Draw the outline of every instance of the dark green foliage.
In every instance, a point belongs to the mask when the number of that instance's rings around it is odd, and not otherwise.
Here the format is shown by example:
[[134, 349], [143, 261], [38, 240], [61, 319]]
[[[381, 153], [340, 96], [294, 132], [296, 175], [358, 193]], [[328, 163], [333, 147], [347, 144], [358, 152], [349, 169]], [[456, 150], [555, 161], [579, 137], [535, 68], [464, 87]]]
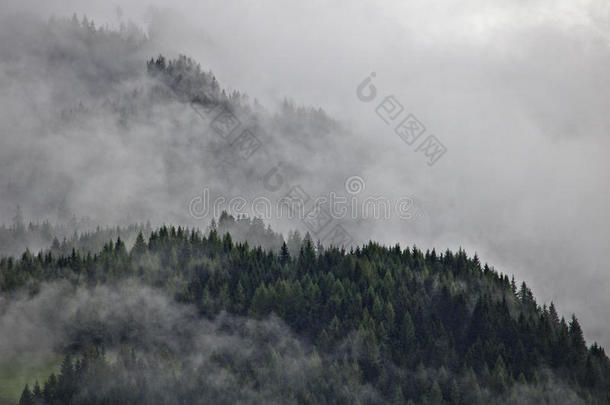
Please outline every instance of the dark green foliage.
[[[369, 385], [381, 394], [380, 402], [470, 404], [495, 402], [489, 398], [512, 398], [523, 387], [550, 391], [551, 381], [556, 378], [590, 403], [610, 403], [610, 363], [603, 349], [596, 344], [587, 349], [580, 326], [575, 316], [568, 322], [559, 318], [554, 305], [540, 307], [525, 282], [518, 290], [508, 277], [460, 251], [440, 254], [415, 248], [384, 247], [372, 242], [349, 252], [335, 248], [316, 249], [308, 235], [303, 239], [296, 233], [291, 234], [287, 243], [278, 242], [276, 250], [266, 250], [233, 240], [231, 235], [219, 233], [234, 221], [233, 217], [225, 216], [205, 236], [182, 228], [164, 227], [151, 233], [147, 243], [139, 233], [130, 253], [120, 238], [107, 244], [97, 254], [84, 256], [76, 251], [64, 256], [24, 253], [21, 259], [6, 258], [0, 259], [0, 286], [3, 291], [62, 278], [87, 286], [133, 277], [174, 294], [178, 301], [197, 306], [202, 317], [214, 318], [221, 311], [260, 319], [275, 313], [301, 338], [314, 343], [330, 376]], [[100, 355], [81, 353], [85, 346], [80, 345], [81, 358], [75, 363], [67, 356], [57, 377], [53, 376], [35, 394], [25, 387], [21, 404], [43, 398], [48, 404], [73, 397], [85, 380], [90, 390], [103, 373], [121, 374], [120, 365], [111, 365]], [[125, 403], [135, 403], [139, 395], [128, 380], [113, 393]], [[324, 389], [322, 382], [310, 388], [318, 397], [300, 397], [297, 402], [320, 402]], [[333, 358], [336, 352], [344, 353], [344, 359]], [[87, 391], [88, 398], [102, 399]], [[180, 395], [181, 389], [177, 382], [175, 395]], [[548, 376], [545, 370], [551, 370], [554, 377]]]
[[19, 401], [19, 405], [33, 405], [34, 403], [34, 398], [30, 390], [28, 385], [26, 384]]

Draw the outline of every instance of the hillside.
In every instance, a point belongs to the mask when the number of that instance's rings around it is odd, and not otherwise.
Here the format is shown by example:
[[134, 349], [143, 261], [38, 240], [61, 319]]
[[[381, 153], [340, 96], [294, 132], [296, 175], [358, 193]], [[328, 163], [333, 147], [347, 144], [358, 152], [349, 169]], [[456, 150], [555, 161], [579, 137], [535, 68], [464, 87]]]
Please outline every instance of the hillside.
[[30, 381], [20, 403], [66, 403], [233, 403], [237, 402], [360, 403], [484, 404], [489, 403], [572, 403], [605, 404], [610, 400], [610, 363], [601, 346], [586, 346], [577, 317], [560, 320], [554, 304], [538, 306], [530, 289], [460, 251], [439, 253], [412, 247], [385, 247], [372, 242], [349, 251], [317, 245], [306, 235], [297, 254], [292, 254], [284, 243], [278, 251], [233, 242], [230, 234], [220, 234], [214, 226], [207, 234], [181, 228], [163, 227], [152, 232], [147, 241], [140, 234], [131, 250], [119, 239], [95, 254], [56, 256], [49, 252], [33, 255], [26, 252], [19, 260], [4, 257], [0, 262], [0, 285], [4, 297], [2, 327], [10, 316], [27, 317], [38, 310], [40, 318], [12, 321], [16, 332], [27, 327], [53, 333], [40, 344], [32, 336], [30, 345], [67, 356], [56, 373], [29, 393], [36, 381]]
[[188, 16], [175, 16], [170, 8], [147, 10], [143, 27], [123, 19], [120, 7], [114, 23], [105, 16], [61, 18], [65, 6], [33, 7], [9, 1], [8, 12], [0, 15], [0, 400], [0, 405], [119, 404], [500, 404], [610, 404], [610, 326], [606, 251], [610, 250], [608, 174], [608, 82], [607, 11], [598, 7], [531, 5], [453, 5], [445, 12], [422, 1], [331, 5], [243, 2], [229, 6], [207, 2], [183, 4]]

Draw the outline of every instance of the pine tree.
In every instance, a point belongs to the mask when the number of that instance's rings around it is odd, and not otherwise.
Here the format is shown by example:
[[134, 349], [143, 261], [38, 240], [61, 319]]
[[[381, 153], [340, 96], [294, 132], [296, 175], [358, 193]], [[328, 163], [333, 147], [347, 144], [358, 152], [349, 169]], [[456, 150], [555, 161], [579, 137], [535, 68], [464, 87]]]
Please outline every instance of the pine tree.
[[231, 236], [229, 233], [225, 233], [225, 234], [222, 241], [223, 246], [223, 250], [226, 254], [226, 252], [230, 252], [233, 246], [233, 244]]
[[242, 314], [246, 307], [246, 298], [244, 289], [240, 281], [237, 285], [235, 291], [235, 297], [234, 299], [236, 312]]
[[555, 328], [558, 327], [559, 323], [559, 319], [558, 314], [556, 310], [556, 308], [553, 302], [551, 302], [549, 309], [549, 316], [552, 324]]
[[574, 365], [581, 365], [584, 363], [587, 349], [586, 344], [584, 338], [583, 332], [577, 319], [575, 315], [572, 315], [572, 318], [569, 324], [568, 334], [570, 347], [569, 356]]
[[75, 379], [74, 370], [72, 360], [70, 355], [67, 355], [62, 362], [60, 369], [60, 373], [58, 377], [58, 388], [57, 392], [59, 397], [60, 398], [67, 403], [71, 400], [73, 393], [74, 389]]
[[287, 246], [286, 242], [283, 242], [281, 248], [279, 258], [280, 264], [283, 266], [290, 262], [290, 254], [288, 250], [288, 246]]
[[140, 258], [146, 251], [147, 250], [147, 246], [142, 232], [139, 232], [136, 239], [134, 246], [131, 251], [132, 255], [136, 258]]
[[43, 396], [46, 402], [50, 404], [54, 403], [58, 399], [57, 392], [57, 379], [54, 373], [52, 373], [47, 380], [44, 386], [43, 391]]
[[32, 394], [29, 388], [28, 384], [26, 384], [19, 401], [19, 405], [34, 405], [33, 395]]
[[36, 381], [34, 387], [32, 391], [32, 395], [34, 399], [35, 400], [42, 400], [43, 398], [42, 391], [41, 389], [38, 381]]
[[435, 405], [442, 405], [443, 401], [443, 396], [442, 391], [438, 382], [438, 381], [435, 380], [431, 388], [428, 396], [429, 400], [429, 403]]
[[267, 314], [270, 308], [268, 298], [268, 290], [264, 283], [256, 288], [252, 301], [251, 309], [254, 314], [260, 316]]
[[405, 311], [400, 327], [399, 338], [400, 346], [400, 350], [403, 354], [403, 361], [409, 363], [413, 358], [416, 349], [415, 345], [416, 341], [415, 328], [411, 317], [408, 311]]
[[495, 388], [497, 391], [501, 392], [505, 391], [508, 386], [509, 376], [503, 359], [501, 355], [499, 355], [496, 361], [494, 368], [492, 372], [492, 377]]

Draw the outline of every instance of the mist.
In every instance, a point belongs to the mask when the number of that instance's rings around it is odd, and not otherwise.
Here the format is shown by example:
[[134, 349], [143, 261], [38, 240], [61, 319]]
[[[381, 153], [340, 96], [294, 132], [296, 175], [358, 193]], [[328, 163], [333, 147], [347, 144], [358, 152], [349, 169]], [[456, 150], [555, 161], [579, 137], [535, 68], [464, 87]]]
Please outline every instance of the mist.
[[[543, 303], [553, 300], [564, 314], [579, 313], [587, 339], [610, 347], [609, 280], [606, 253], [610, 247], [608, 140], [608, 43], [610, 8], [602, 1], [524, 2], [383, 2], [296, 3], [271, 0], [257, 3], [133, 2], [107, 6], [91, 2], [7, 2], [1, 7], [6, 21], [1, 30], [0, 115], [1, 138], [0, 215], [8, 223], [18, 203], [28, 219], [57, 219], [62, 211], [90, 217], [103, 224], [152, 220], [206, 226], [189, 213], [189, 203], [206, 186], [219, 195], [281, 195], [266, 190], [260, 180], [277, 162], [288, 159], [290, 184], [299, 184], [311, 195], [343, 191], [346, 177], [360, 176], [366, 185], [362, 195], [414, 196], [424, 214], [413, 220], [392, 219], [359, 223], [341, 221], [359, 243], [368, 239], [440, 249], [463, 247], [504, 272], [526, 280]], [[189, 106], [178, 101], [143, 107], [144, 113], [123, 126], [102, 104], [148, 86], [145, 61], [160, 54], [192, 56], [206, 70], [212, 70], [223, 88], [239, 90], [260, 101], [267, 110], [260, 137], [267, 152], [239, 162], [221, 152], [226, 146]], [[52, 68], [42, 50], [52, 37], [40, 38], [22, 27], [35, 27], [52, 16], [68, 17], [85, 14], [98, 26], [134, 23], [146, 40], [135, 31], [125, 55], [98, 53], [99, 60], [85, 64], [88, 48], [75, 47], [71, 34], [58, 35], [64, 49], [74, 53], [73, 71]], [[448, 151], [432, 166], [378, 117], [374, 110], [385, 95], [393, 95], [442, 142]], [[322, 107], [339, 126], [323, 136], [305, 138], [311, 127], [300, 132], [304, 139], [285, 139], [271, 120], [287, 96], [300, 105]], [[366, 104], [355, 95], [357, 86], [374, 71], [378, 97]], [[81, 114], [75, 123], [56, 122], [62, 111], [77, 109], [80, 103], [94, 113]], [[276, 229], [307, 228], [293, 221], [270, 221]], [[100, 63], [108, 79], [98, 83]]]
[[[195, 307], [178, 303], [164, 292], [130, 279], [118, 285], [98, 286], [94, 288], [77, 287], [66, 282], [46, 283], [39, 285], [37, 295], [21, 294], [0, 301], [0, 350], [3, 368], [10, 362], [14, 371], [51, 360], [66, 350], [81, 349], [86, 353], [101, 345], [104, 349], [102, 356], [116, 371], [100, 375], [79, 388], [75, 398], [81, 402], [92, 391], [102, 395], [120, 390], [133, 380], [139, 382], [135, 390], [146, 392], [146, 403], [172, 404], [188, 398], [189, 403], [266, 403], [293, 402], [316, 399], [309, 396], [312, 389], [323, 398], [323, 391], [333, 391], [350, 403], [387, 403], [373, 387], [359, 382], [356, 361], [368, 355], [364, 338], [355, 330], [334, 349], [332, 356], [318, 354], [310, 342], [295, 335], [283, 321], [274, 315], [261, 319], [239, 317], [222, 312], [212, 319], [200, 318]], [[480, 393], [486, 401], [503, 404], [526, 403], [585, 404], [574, 391], [556, 378], [550, 370], [540, 370], [542, 384], [536, 388], [518, 383], [500, 397], [484, 388]], [[452, 375], [443, 368], [438, 369], [418, 367], [415, 371], [403, 372], [396, 368], [396, 378], [422, 381], [431, 378], [442, 381], [453, 378], [466, 387], [472, 383], [469, 375]], [[342, 378], [338, 378], [334, 371], [340, 366], [349, 368]], [[72, 342], [70, 348], [62, 347], [66, 342]], [[325, 363], [332, 364], [329, 371]], [[95, 357], [87, 359], [94, 363]]]
[[[137, 378], [141, 385], [138, 389], [147, 390], [147, 403], [179, 403], [176, 387], [178, 375], [180, 384], [187, 390], [203, 393], [196, 403], [211, 401], [226, 403], [257, 403], [275, 401], [282, 396], [301, 395], [311, 386], [316, 386], [327, 377], [320, 359], [308, 342], [298, 339], [277, 316], [259, 320], [236, 317], [222, 313], [213, 320], [200, 320], [194, 307], [177, 304], [171, 297], [134, 281], [127, 281], [120, 286], [102, 287], [93, 289], [75, 288], [67, 283], [44, 284], [36, 297], [21, 297], [9, 302], [0, 303], [0, 352], [6, 357], [4, 361], [15, 360], [18, 367], [42, 361], [65, 349], [61, 345], [68, 338], [84, 350], [96, 344], [104, 345], [106, 358], [112, 363], [124, 361], [129, 358], [129, 348], [138, 348], [131, 354], [138, 362], [129, 366], [128, 376], [122, 375], [122, 379]], [[374, 400], [377, 395], [372, 388], [351, 380], [336, 386], [337, 391], [343, 390], [347, 397]], [[89, 386], [81, 387], [77, 398], [86, 396], [88, 390], [110, 391], [118, 387], [113, 375], [106, 375], [102, 381], [92, 381]], [[247, 380], [250, 373], [257, 376], [255, 381]]]

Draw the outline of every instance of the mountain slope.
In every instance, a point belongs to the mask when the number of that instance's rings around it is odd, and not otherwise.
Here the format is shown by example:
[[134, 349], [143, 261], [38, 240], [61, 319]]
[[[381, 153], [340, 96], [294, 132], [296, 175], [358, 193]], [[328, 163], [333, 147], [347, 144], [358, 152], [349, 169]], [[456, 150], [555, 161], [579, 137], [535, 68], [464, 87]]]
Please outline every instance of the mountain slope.
[[[56, 257], [49, 253], [35, 256], [27, 253], [19, 260], [3, 258], [0, 263], [0, 285], [6, 297], [26, 288], [34, 295], [20, 300], [22, 307], [42, 296], [69, 309], [52, 328], [61, 337], [49, 347], [73, 357], [67, 357], [57, 378], [53, 377], [44, 384], [48, 402], [71, 399], [76, 403], [125, 400], [130, 403], [233, 402], [355, 402], [389, 403], [411, 400], [415, 403], [489, 403], [607, 403], [609, 399], [610, 363], [601, 347], [586, 345], [577, 319], [559, 319], [555, 306], [539, 306], [524, 282], [518, 288], [513, 281], [463, 251], [438, 253], [415, 248], [384, 247], [372, 242], [349, 252], [331, 247], [316, 249], [307, 236], [296, 255], [291, 255], [286, 245], [274, 252], [232, 241], [230, 234], [220, 235], [215, 228], [206, 235], [180, 228], [163, 227], [153, 232], [147, 242], [140, 236], [129, 252], [120, 238], [95, 255]], [[72, 285], [57, 287], [56, 282], [68, 280]], [[81, 302], [70, 296], [89, 296]], [[100, 291], [115, 298], [99, 298]]]

